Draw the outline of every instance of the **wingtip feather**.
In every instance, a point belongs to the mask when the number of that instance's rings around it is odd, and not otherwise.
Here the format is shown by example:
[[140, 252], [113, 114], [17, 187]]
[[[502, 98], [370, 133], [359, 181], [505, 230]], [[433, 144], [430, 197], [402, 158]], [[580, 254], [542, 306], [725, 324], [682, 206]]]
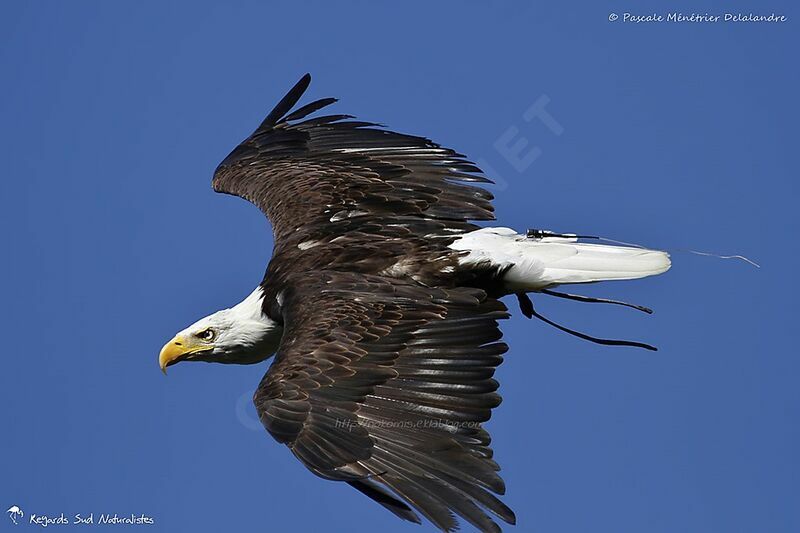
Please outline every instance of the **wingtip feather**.
[[267, 116], [261, 124], [257, 131], [270, 128], [275, 125], [278, 121], [290, 111], [299, 100], [308, 88], [311, 81], [311, 75], [307, 73], [300, 78], [300, 79], [279, 102]]

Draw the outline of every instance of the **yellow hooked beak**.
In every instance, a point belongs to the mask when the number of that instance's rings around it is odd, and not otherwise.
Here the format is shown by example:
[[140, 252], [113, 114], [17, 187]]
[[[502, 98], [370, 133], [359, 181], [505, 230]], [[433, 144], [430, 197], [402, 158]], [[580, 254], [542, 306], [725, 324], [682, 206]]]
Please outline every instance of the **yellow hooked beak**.
[[166, 368], [190, 356], [195, 353], [208, 350], [214, 347], [195, 339], [186, 337], [181, 335], [177, 335], [162, 348], [159, 355], [159, 364], [163, 373], [166, 374]]

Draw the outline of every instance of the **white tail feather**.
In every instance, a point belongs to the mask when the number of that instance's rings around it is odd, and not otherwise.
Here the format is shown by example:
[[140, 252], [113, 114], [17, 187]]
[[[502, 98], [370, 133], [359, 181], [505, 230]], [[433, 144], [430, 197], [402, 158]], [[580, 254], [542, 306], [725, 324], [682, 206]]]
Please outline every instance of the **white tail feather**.
[[498, 266], [509, 267], [504, 279], [508, 291], [537, 290], [562, 284], [585, 283], [601, 281], [635, 279], [660, 274], [671, 268], [667, 252], [630, 247], [580, 243], [575, 238], [549, 237], [534, 239], [517, 233], [509, 228], [484, 228], [466, 234], [452, 244], [450, 248], [470, 252], [460, 260], [463, 265], [476, 264], [488, 261]]

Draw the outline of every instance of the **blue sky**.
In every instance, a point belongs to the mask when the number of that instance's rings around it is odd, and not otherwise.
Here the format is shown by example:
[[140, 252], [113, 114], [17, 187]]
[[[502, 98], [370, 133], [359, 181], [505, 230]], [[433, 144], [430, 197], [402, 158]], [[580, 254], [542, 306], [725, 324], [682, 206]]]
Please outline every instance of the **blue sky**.
[[[268, 5], [264, 2], [6, 2], [0, 10], [0, 150], [4, 167], [2, 293], [4, 370], [0, 375], [2, 435], [0, 504], [37, 514], [144, 513], [155, 519], [154, 531], [375, 531], [418, 531], [347, 487], [317, 479], [259, 427], [249, 399], [267, 366], [178, 365], [166, 378], [157, 370], [157, 352], [171, 335], [201, 316], [239, 301], [260, 281], [273, 244], [266, 222], [254, 206], [210, 190], [211, 171], [305, 71], [315, 76], [308, 97], [338, 96], [338, 110], [437, 140], [478, 160], [498, 179], [496, 209], [501, 224], [597, 234], [673, 251], [674, 269], [660, 278], [582, 288], [585, 294], [620, 298], [655, 307], [653, 317], [628, 310], [539, 298], [538, 310], [563, 323], [603, 336], [643, 340], [660, 346], [659, 353], [595, 346], [516, 315], [503, 325], [511, 349], [498, 373], [504, 402], [488, 425], [508, 488], [505, 500], [518, 514], [517, 531], [580, 532], [787, 532], [800, 530], [797, 358], [798, 187], [798, 8], [786, 2], [682, 2], [671, 9], [687, 12], [775, 12], [790, 17], [782, 24], [634, 24], [608, 21], [610, 13], [666, 11], [655, 2], [586, 2], [556, 7], [532, 1], [490, 6], [475, 2], [404, 3], [402, 7], [355, 2]], [[687, 249], [745, 254], [763, 268], [680, 252]], [[538, 101], [554, 119], [549, 124], [523, 114]], [[524, 139], [516, 163], [502, 149]]]

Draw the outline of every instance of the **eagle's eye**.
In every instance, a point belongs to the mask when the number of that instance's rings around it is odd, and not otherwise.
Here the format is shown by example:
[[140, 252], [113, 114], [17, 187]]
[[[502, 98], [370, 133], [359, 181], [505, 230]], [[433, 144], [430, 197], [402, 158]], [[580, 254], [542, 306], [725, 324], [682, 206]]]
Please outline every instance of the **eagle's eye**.
[[196, 337], [206, 342], [210, 342], [214, 340], [216, 336], [216, 331], [212, 328], [208, 328], [195, 334]]

